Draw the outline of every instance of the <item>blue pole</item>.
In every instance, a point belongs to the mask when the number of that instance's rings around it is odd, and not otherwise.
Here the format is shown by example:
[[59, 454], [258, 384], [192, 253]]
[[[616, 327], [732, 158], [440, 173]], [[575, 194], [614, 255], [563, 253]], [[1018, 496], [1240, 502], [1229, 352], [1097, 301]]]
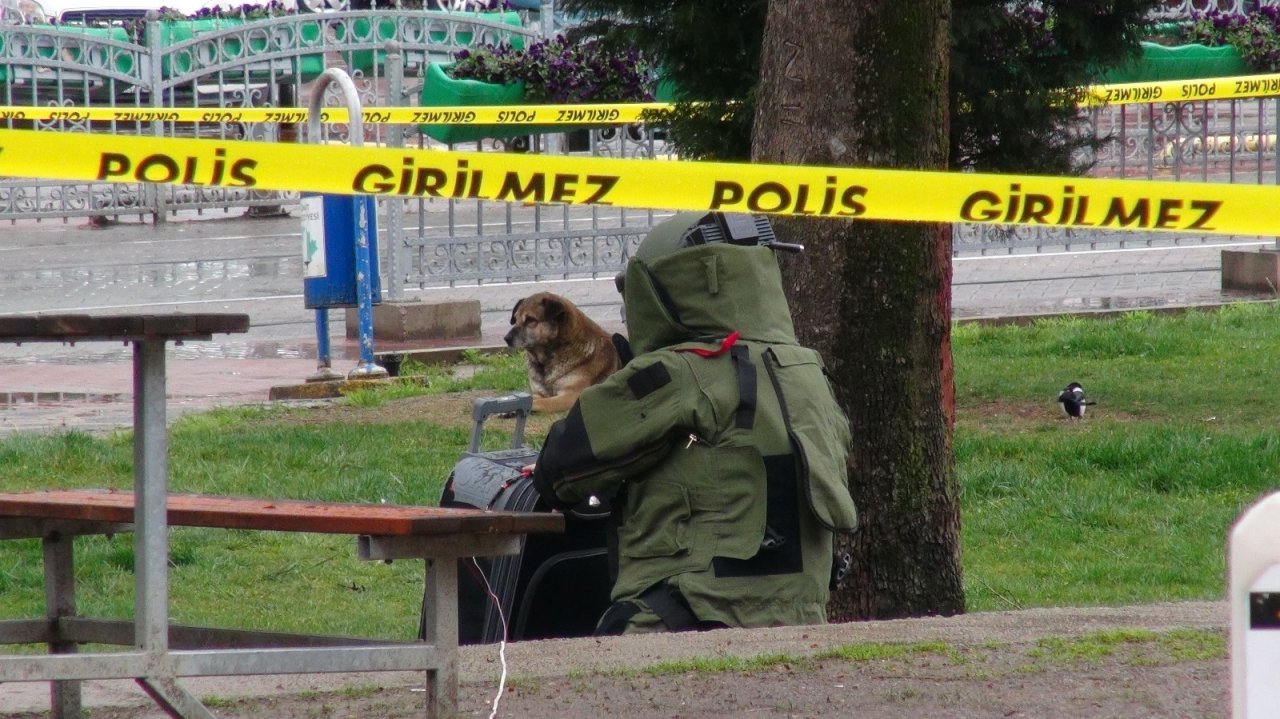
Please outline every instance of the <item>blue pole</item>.
[[358, 327], [360, 350], [360, 365], [350, 374], [357, 375], [387, 375], [386, 370], [375, 363], [373, 356], [372, 283], [371, 275], [370, 228], [369, 208], [373, 200], [368, 196], [359, 196], [354, 199], [357, 205], [353, 214], [355, 246], [357, 295]]
[[310, 381], [320, 381], [341, 378], [340, 374], [336, 373], [332, 368], [331, 347], [329, 333], [328, 308], [316, 308], [316, 317], [315, 321], [317, 342], [317, 371]]
[[[388, 371], [373, 362], [372, 282], [371, 241], [369, 235], [371, 196], [352, 196], [350, 200], [360, 205], [353, 211], [356, 287], [361, 361], [357, 367], [349, 373], [348, 377], [386, 377]], [[358, 90], [348, 74], [340, 68], [329, 68], [319, 75], [312, 90], [307, 128], [310, 141], [318, 141], [321, 136], [320, 110], [328, 85], [336, 82], [347, 104], [350, 118], [348, 128], [352, 146], [359, 147], [364, 141]], [[324, 347], [328, 347], [327, 317], [325, 318]], [[317, 324], [319, 334], [321, 321], [318, 315]]]
[[316, 313], [316, 325], [318, 370], [328, 369], [332, 367], [330, 342], [328, 326], [327, 308], [317, 308]]

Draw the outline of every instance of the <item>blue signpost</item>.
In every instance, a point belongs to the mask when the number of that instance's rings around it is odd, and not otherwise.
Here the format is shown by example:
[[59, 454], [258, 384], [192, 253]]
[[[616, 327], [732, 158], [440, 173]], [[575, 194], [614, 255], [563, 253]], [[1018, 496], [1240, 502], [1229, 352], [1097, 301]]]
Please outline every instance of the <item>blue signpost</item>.
[[[347, 376], [351, 378], [387, 377], [388, 371], [374, 362], [372, 305], [380, 302], [380, 284], [377, 269], [377, 227], [375, 198], [367, 195], [308, 195], [303, 197], [304, 304], [307, 308], [316, 310], [317, 351], [318, 367], [315, 381], [341, 378], [332, 368], [329, 334], [328, 308], [353, 307], [357, 308], [360, 363]], [[330, 68], [319, 77], [313, 90], [309, 109], [308, 140], [315, 142], [321, 137], [320, 111], [325, 91], [330, 84], [337, 83], [348, 105], [350, 138], [353, 146], [362, 146], [363, 132], [358, 92], [349, 76], [340, 68]]]

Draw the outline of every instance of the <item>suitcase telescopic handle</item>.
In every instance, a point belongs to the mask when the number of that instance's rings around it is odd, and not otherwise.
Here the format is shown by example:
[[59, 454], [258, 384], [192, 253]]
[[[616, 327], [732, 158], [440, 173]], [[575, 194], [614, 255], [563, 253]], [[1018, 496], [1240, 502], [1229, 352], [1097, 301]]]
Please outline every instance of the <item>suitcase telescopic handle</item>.
[[515, 393], [507, 396], [492, 398], [476, 398], [473, 407], [473, 426], [469, 451], [475, 453], [480, 451], [481, 436], [484, 423], [489, 416], [497, 414], [514, 416], [516, 420], [511, 448], [523, 447], [525, 425], [532, 408], [532, 396], [527, 393]]

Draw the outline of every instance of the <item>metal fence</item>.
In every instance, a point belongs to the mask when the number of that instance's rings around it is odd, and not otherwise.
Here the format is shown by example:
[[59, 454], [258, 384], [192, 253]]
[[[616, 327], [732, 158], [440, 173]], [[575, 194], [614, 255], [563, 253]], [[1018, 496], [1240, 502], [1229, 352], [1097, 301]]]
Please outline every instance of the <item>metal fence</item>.
[[[520, 13], [468, 14], [418, 10], [380, 10], [295, 15], [263, 19], [148, 23], [140, 38], [123, 28], [7, 27], [0, 31], [0, 103], [9, 106], [58, 106], [66, 111], [49, 120], [30, 120], [17, 112], [0, 118], [3, 127], [69, 132], [94, 132], [302, 142], [300, 127], [289, 123], [231, 123], [220, 120], [219, 109], [306, 106], [313, 80], [328, 67], [345, 67], [357, 85], [363, 107], [416, 105], [429, 63], [449, 60], [459, 48], [537, 37], [549, 30]], [[399, 299], [405, 288], [613, 275], [661, 213], [649, 210], [434, 199], [380, 201], [381, 267], [390, 299]], [[1275, 145], [1280, 129], [1279, 99], [1266, 99], [1108, 106], [1088, 110], [1086, 128], [1104, 143], [1092, 158], [1095, 176], [1276, 184]], [[176, 214], [274, 213], [296, 202], [296, 195], [229, 188], [136, 184], [77, 183], [5, 177], [0, 180], [0, 220], [139, 217], [159, 221]], [[1202, 242], [1209, 238], [1183, 234], [1118, 232], [969, 224], [955, 226], [956, 253], [1034, 251], [1057, 247]], [[456, 148], [492, 152], [522, 151], [625, 157], [653, 157], [671, 154], [659, 129], [636, 124], [459, 144]], [[363, 142], [393, 147], [440, 146], [413, 126], [365, 123]], [[192, 123], [129, 120], [129, 108], [210, 108], [207, 121]], [[1182, 17], [1209, 4], [1227, 10], [1250, 9], [1252, 2], [1167, 2], [1168, 17]], [[116, 119], [101, 123], [76, 116], [83, 107], [113, 107], [120, 111]], [[325, 125], [326, 139], [349, 140], [345, 125]]]
[[[1280, 130], [1280, 98], [1251, 98], [1234, 100], [1152, 103], [1095, 107], [1086, 112], [1085, 131], [1103, 142], [1095, 153], [1080, 159], [1093, 165], [1089, 176], [1155, 180], [1276, 185], [1276, 139]], [[1229, 236], [1188, 233], [1117, 231], [1029, 226], [957, 224], [954, 233], [954, 250], [958, 253], [1006, 253], [1081, 248], [1202, 244], [1232, 241]], [[1245, 241], [1257, 241], [1257, 237], [1241, 237]]]
[[1260, 7], [1280, 4], [1277, 0], [1166, 0], [1150, 14], [1151, 20], [1162, 21], [1182, 21], [1191, 17], [1194, 12], [1216, 10], [1227, 13], [1243, 13], [1253, 11]]
[[1268, 5], [1280, 5], [1280, 1], [1274, 0], [1166, 0], [1147, 17], [1157, 21], [1163, 20], [1170, 22], [1180, 22], [1191, 17], [1193, 13], [1217, 10], [1222, 13], [1248, 13]]
[[[536, 35], [536, 31], [520, 23], [516, 13], [499, 16], [403, 11], [290, 15], [256, 20], [220, 19], [148, 22], [139, 38], [123, 27], [13, 26], [0, 30], [0, 103], [10, 106], [59, 106], [67, 111], [51, 120], [28, 121], [19, 112], [2, 120], [6, 127], [38, 130], [283, 141], [297, 140], [296, 126], [277, 123], [232, 123], [221, 120], [218, 109], [304, 106], [311, 82], [327, 67], [347, 67], [367, 106], [389, 105], [383, 59], [390, 43], [400, 44], [403, 72], [418, 72], [429, 61], [449, 58], [458, 48]], [[233, 189], [137, 184], [80, 184], [19, 178], [0, 179], [0, 219], [141, 216], [161, 220], [168, 214], [186, 211], [206, 212], [279, 205], [287, 196]], [[128, 109], [209, 107], [208, 121], [194, 123], [129, 121]], [[81, 120], [78, 108], [109, 107], [121, 110], [120, 119], [104, 122]], [[371, 125], [368, 140], [381, 141], [386, 127]], [[343, 127], [328, 126], [331, 134], [343, 138]]]
[[[406, 283], [419, 288], [467, 283], [529, 281], [607, 276], [616, 274], [654, 222], [669, 214], [652, 210], [615, 207], [526, 204], [501, 202], [421, 199], [406, 202], [414, 226], [402, 233], [408, 254]], [[643, 125], [620, 128], [598, 128], [568, 133], [562, 137], [534, 136], [529, 140], [534, 151], [546, 151], [549, 142], [559, 143], [559, 151], [571, 154], [622, 157], [654, 157], [666, 152], [666, 145]]]
[[[1084, 111], [1084, 131], [1102, 143], [1097, 151], [1079, 159], [1092, 165], [1090, 176], [1181, 181], [1276, 184], [1276, 140], [1280, 119], [1278, 97], [1236, 100], [1154, 103], [1095, 107]], [[1118, 231], [1028, 226], [957, 224], [952, 237], [955, 254], [1037, 252], [1062, 249], [1219, 243], [1233, 239], [1217, 235], [1185, 233]], [[1198, 12], [1248, 13], [1265, 6], [1280, 6], [1280, 0], [1166, 0], [1148, 16], [1153, 22], [1186, 23]], [[1257, 241], [1253, 236], [1240, 240]]]
[[[147, 23], [144, 35], [133, 38], [125, 28], [11, 27], [0, 30], [0, 105], [66, 107], [52, 119], [30, 121], [19, 111], [0, 119], [4, 127], [66, 132], [96, 132], [267, 141], [317, 141], [300, 137], [303, 124], [226, 122], [219, 109], [307, 106], [313, 80], [328, 67], [344, 67], [352, 77], [364, 108], [417, 105], [428, 64], [449, 61], [460, 48], [537, 38], [545, 30], [516, 12], [476, 14], [396, 10], [295, 15], [257, 20], [215, 20]], [[380, 201], [382, 266], [390, 299], [397, 299], [406, 287], [590, 276], [615, 272], [656, 218], [653, 211], [607, 208], [527, 207], [480, 201], [426, 199]], [[140, 217], [158, 222], [175, 215], [241, 212], [270, 214], [297, 202], [296, 194], [192, 186], [64, 182], [26, 178], [0, 178], [0, 220]], [[457, 150], [557, 152], [619, 157], [654, 157], [666, 151], [660, 134], [636, 124], [459, 144]], [[393, 147], [442, 145], [411, 126], [364, 123], [364, 143]], [[207, 122], [130, 121], [129, 109], [209, 107]], [[76, 111], [88, 107], [115, 107], [119, 120], [89, 122]], [[347, 126], [328, 124], [321, 140], [349, 141]], [[343, 105], [335, 95], [325, 105]]]

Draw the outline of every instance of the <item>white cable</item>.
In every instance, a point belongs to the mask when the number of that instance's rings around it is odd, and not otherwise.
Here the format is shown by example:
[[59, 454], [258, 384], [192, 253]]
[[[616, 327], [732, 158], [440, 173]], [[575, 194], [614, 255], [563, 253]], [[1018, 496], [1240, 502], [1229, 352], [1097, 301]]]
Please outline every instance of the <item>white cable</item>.
[[502, 634], [499, 645], [499, 656], [501, 668], [501, 673], [497, 692], [492, 703], [492, 709], [488, 719], [496, 719], [499, 703], [505, 689], [505, 684], [508, 669], [505, 654], [505, 648], [507, 637], [507, 622], [503, 612], [501, 602], [492, 589], [483, 571], [474, 556], [471, 560], [485, 587], [486, 593], [495, 606], [502, 628]]

